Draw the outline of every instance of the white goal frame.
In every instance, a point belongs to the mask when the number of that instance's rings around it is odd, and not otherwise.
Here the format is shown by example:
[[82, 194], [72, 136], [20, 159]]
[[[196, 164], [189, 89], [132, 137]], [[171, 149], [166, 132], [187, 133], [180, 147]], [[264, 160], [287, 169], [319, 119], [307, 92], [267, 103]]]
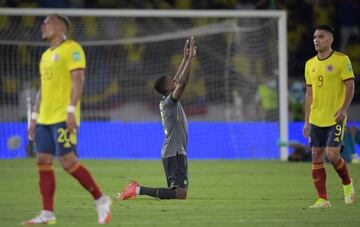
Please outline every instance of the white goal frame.
[[[288, 141], [288, 89], [287, 85], [288, 81], [287, 54], [287, 15], [286, 11], [280, 10], [143, 10], [111, 9], [47, 9], [11, 8], [0, 8], [0, 16], [44, 16], [56, 13], [68, 16], [93, 16], [110, 17], [114, 16], [119, 17], [157, 17], [180, 18], [187, 17], [198, 18], [205, 17], [238, 18], [275, 18], [278, 22], [278, 49], [279, 57], [278, 61], [279, 69], [279, 115], [280, 141]], [[280, 160], [287, 160], [288, 154], [288, 147], [280, 147]]]

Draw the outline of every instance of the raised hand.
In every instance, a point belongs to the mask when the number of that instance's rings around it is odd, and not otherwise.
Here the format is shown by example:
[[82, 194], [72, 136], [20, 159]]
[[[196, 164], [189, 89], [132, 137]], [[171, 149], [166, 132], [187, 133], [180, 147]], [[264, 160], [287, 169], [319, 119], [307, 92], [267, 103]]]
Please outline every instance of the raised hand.
[[187, 39], [184, 46], [183, 51], [184, 58], [187, 58], [189, 55], [189, 39]]
[[194, 57], [196, 56], [196, 51], [195, 40], [193, 36], [190, 38], [189, 51], [189, 56]]

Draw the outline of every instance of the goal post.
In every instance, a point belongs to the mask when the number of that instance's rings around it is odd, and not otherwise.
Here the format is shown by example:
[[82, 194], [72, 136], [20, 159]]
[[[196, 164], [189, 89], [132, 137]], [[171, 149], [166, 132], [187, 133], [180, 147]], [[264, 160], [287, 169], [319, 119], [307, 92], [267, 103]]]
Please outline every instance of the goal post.
[[[193, 77], [187, 89], [183, 104], [190, 120], [196, 130], [190, 131], [190, 136], [195, 136], [199, 142], [206, 143], [208, 138], [202, 134], [210, 129], [215, 131], [208, 137], [215, 138], [224, 138], [223, 145], [212, 144], [213, 148], [227, 149], [233, 153], [230, 157], [241, 158], [239, 154], [245, 149], [254, 149], [253, 153], [244, 157], [256, 158], [261, 145], [250, 144], [245, 148], [241, 148], [242, 144], [238, 140], [247, 141], [238, 134], [243, 132], [243, 127], [257, 127], [256, 123], [277, 123], [275, 135], [270, 140], [267, 135], [271, 131], [262, 133], [258, 140], [269, 140], [264, 142], [264, 154], [268, 144], [273, 150], [277, 140], [288, 141], [287, 32], [287, 16], [285, 11], [275, 10], [139, 10], [95, 9], [42, 9], [0, 8], [0, 16], [9, 21], [0, 24], [0, 57], [7, 60], [0, 62], [1, 86], [7, 88], [2, 93], [0, 105], [0, 122], [19, 122], [18, 112], [22, 113], [19, 90], [30, 84], [35, 84], [38, 75], [37, 62], [42, 51], [47, 47], [46, 43], [40, 40], [40, 25], [45, 16], [57, 13], [68, 16], [73, 22], [71, 31], [74, 37], [85, 49], [88, 63], [87, 74], [91, 83], [85, 85], [83, 104], [83, 115], [86, 121], [158, 122], [157, 106], [158, 96], [149, 92], [156, 75], [173, 72], [179, 61], [179, 56], [173, 53], [181, 51], [185, 38], [193, 35], [199, 38], [198, 46], [199, 54], [194, 64]], [[273, 80], [276, 84], [271, 88], [276, 88], [276, 105], [267, 104], [260, 98], [269, 98], [271, 92], [265, 85], [263, 95], [259, 84], [269, 85]], [[287, 160], [288, 149], [284, 147], [278, 148], [278, 159]], [[190, 137], [190, 147], [201, 150], [200, 144], [193, 144]], [[91, 130], [106, 134], [91, 123]], [[212, 126], [198, 124], [198, 122], [214, 122]], [[255, 123], [248, 126], [239, 125], [240, 122]], [[16, 80], [10, 78], [10, 74], [19, 74]], [[147, 133], [152, 133], [153, 127], [146, 124], [149, 128]], [[258, 130], [266, 129], [268, 125], [262, 125]], [[267, 110], [266, 106], [273, 107], [275, 111]], [[259, 158], [273, 158], [274, 156], [260, 156]], [[223, 127], [225, 136], [218, 131]], [[116, 146], [111, 149], [123, 146], [114, 142]], [[139, 147], [139, 151], [149, 147]], [[26, 61], [25, 68], [21, 61]], [[113, 157], [110, 153], [107, 157]]]

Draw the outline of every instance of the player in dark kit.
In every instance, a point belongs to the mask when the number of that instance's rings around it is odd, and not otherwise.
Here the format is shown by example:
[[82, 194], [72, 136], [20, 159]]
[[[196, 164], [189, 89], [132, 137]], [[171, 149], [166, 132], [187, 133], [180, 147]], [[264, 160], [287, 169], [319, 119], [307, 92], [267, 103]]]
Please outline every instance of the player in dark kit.
[[188, 186], [188, 175], [187, 158], [186, 154], [188, 137], [188, 125], [186, 116], [181, 104], [179, 101], [184, 93], [186, 86], [189, 81], [192, 61], [196, 54], [196, 49], [194, 37], [189, 38], [191, 39], [186, 40], [183, 59], [174, 77], [162, 76], [155, 81], [154, 88], [163, 96], [160, 102], [160, 112], [166, 137], [161, 152], [163, 164], [167, 181], [168, 188], [153, 188], [141, 186], [135, 181], [130, 182], [117, 197], [120, 201], [136, 197], [136, 195], [146, 195], [162, 199], [186, 199]]

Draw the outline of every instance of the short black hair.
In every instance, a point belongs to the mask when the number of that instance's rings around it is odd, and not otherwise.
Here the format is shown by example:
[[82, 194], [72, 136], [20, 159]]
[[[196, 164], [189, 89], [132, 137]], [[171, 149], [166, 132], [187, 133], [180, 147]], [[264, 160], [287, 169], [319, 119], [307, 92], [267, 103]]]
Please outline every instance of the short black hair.
[[162, 76], [157, 79], [156, 80], [154, 83], [154, 89], [158, 92], [163, 95], [167, 95], [166, 85], [167, 83], [168, 77], [166, 76]]
[[335, 31], [335, 30], [332, 26], [325, 24], [321, 24], [323, 25], [319, 25], [314, 29], [317, 30], [325, 30], [329, 32], [333, 35], [334, 35]]
[[71, 24], [70, 19], [66, 16], [57, 14], [53, 14], [53, 16], [55, 16], [65, 24], [66, 30], [68, 33], [70, 30]]

